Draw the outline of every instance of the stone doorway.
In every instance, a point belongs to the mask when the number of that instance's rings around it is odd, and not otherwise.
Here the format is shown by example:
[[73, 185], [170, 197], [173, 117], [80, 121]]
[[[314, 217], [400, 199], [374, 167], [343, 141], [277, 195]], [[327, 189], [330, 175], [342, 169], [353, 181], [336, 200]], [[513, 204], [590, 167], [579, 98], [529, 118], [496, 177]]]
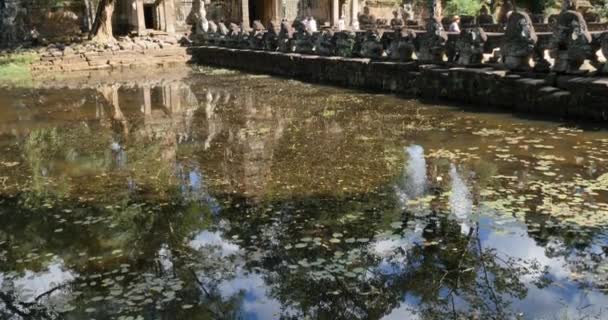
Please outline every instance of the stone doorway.
[[144, 7], [144, 20], [145, 28], [148, 29], [153, 29], [155, 28], [154, 17], [155, 13], [155, 9], [154, 4], [145, 4]]
[[251, 26], [255, 20], [261, 21], [265, 26], [271, 21], [275, 20], [276, 22], [280, 20], [279, 16], [278, 11], [280, 5], [277, 0], [245, 0], [248, 1], [249, 16], [249, 21]]

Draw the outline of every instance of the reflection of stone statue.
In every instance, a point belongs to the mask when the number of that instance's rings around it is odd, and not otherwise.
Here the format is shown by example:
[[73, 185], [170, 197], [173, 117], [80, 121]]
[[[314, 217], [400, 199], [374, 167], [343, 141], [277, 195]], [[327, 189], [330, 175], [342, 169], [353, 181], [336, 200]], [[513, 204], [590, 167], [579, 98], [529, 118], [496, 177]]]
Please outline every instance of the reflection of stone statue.
[[397, 10], [393, 11], [393, 19], [391, 19], [390, 23], [391, 29], [396, 30], [401, 30], [404, 25], [404, 22], [401, 16]]
[[538, 40], [536, 33], [529, 15], [525, 12], [515, 11], [510, 16], [508, 20], [504, 38], [500, 50], [501, 56], [506, 68], [511, 70], [530, 69], [530, 60], [534, 52], [534, 48]]
[[205, 6], [203, 0], [194, 0], [192, 3], [192, 7], [190, 12], [186, 19], [186, 23], [192, 26], [192, 37], [194, 42], [200, 41], [201, 42], [205, 42], [208, 29], [209, 29], [209, 22], [206, 17], [206, 13]]
[[489, 12], [488, 8], [484, 5], [483, 5], [480, 10], [479, 15], [477, 18], [477, 20], [478, 24], [482, 25], [487, 24], [493, 24], [494, 22], [493, 16], [489, 14]]
[[379, 58], [383, 56], [384, 51], [383, 46], [381, 41], [381, 37], [380, 33], [376, 30], [368, 30], [361, 44], [360, 55], [366, 58]]
[[354, 32], [350, 31], [342, 31], [344, 32], [339, 32], [335, 34], [335, 41], [336, 43], [335, 54], [342, 57], [353, 57], [353, 51], [355, 44], [355, 40], [356, 36]]
[[264, 50], [270, 51], [274, 51], [278, 50], [278, 46], [280, 27], [281, 26], [276, 23], [271, 21], [268, 25], [268, 29], [266, 33], [265, 32], [263, 38]]
[[480, 64], [483, 60], [484, 46], [487, 40], [487, 36], [483, 29], [479, 27], [474, 28], [467, 28], [462, 30], [455, 46], [456, 56], [455, 62], [462, 65]]
[[376, 20], [374, 16], [370, 13], [370, 11], [369, 7], [365, 6], [362, 14], [359, 15], [358, 18], [359, 27], [363, 30], [367, 30], [371, 29], [375, 27]]
[[403, 61], [413, 61], [413, 54], [415, 51], [415, 45], [416, 33], [413, 31], [406, 28], [402, 28], [401, 30], [395, 30], [395, 36], [390, 45], [389, 51], [391, 59]]
[[300, 53], [309, 53], [307, 54], [313, 53], [314, 49], [314, 43], [313, 34], [310, 30], [302, 21], [296, 20], [293, 24], [295, 31], [293, 37], [294, 47], [294, 51]]
[[594, 53], [591, 45], [592, 39], [590, 33], [588, 32], [586, 23], [582, 15], [571, 9], [576, 7], [572, 0], [565, 0], [563, 4], [563, 10], [560, 14], [554, 27], [552, 41], [550, 47], [550, 55], [556, 60], [552, 70], [559, 72], [577, 72], [586, 59], [590, 59], [594, 60]]
[[250, 33], [249, 38], [249, 47], [252, 49], [259, 50], [264, 49], [264, 36], [266, 32], [265, 28], [259, 20], [257, 20], [253, 22], [253, 28]]
[[290, 26], [288, 22], [282, 21], [280, 31], [278, 39], [278, 47], [279, 51], [284, 52], [294, 52], [294, 36], [295, 30]]
[[333, 55], [335, 50], [334, 33], [331, 28], [322, 28], [321, 33], [316, 39], [315, 46], [315, 51], [318, 55], [329, 56]]
[[425, 62], [433, 62], [438, 63], [443, 62], [443, 57], [445, 52], [445, 48], [447, 40], [447, 35], [444, 30], [439, 18], [435, 17], [430, 19], [426, 26], [426, 32], [420, 37], [419, 46], [417, 53], [418, 60]]

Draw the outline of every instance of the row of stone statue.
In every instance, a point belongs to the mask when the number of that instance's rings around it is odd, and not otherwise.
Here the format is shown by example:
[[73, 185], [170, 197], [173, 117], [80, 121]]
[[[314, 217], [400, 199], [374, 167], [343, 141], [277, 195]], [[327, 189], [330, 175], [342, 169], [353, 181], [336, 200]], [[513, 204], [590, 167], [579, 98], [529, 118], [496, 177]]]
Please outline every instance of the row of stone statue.
[[[486, 47], [487, 35], [481, 27], [464, 28], [455, 41], [449, 41], [441, 22], [437, 18], [428, 20], [425, 32], [418, 32], [405, 28], [391, 32], [384, 32], [377, 30], [370, 30], [363, 32], [341, 31], [337, 32], [327, 27], [313, 34], [300, 20], [291, 24], [285, 21], [280, 24], [271, 22], [266, 29], [259, 21], [254, 22], [252, 30], [245, 30], [232, 22], [228, 27], [222, 23], [208, 22], [207, 30], [193, 33], [194, 44], [211, 45], [235, 48], [347, 57], [382, 58], [404, 61], [412, 61], [415, 55], [420, 62], [442, 63], [446, 55], [449, 62], [465, 65], [482, 64], [484, 53], [492, 50]], [[604, 56], [608, 57], [608, 31], [597, 37], [592, 37], [581, 14], [573, 10], [563, 10], [559, 16], [550, 40], [544, 47], [540, 45], [531, 20], [526, 12], [512, 11], [508, 18], [507, 27], [501, 40], [499, 57], [505, 68], [513, 70], [528, 70], [533, 68], [537, 71], [578, 72], [586, 59], [601, 72], [608, 73], [608, 63], [601, 63], [596, 53], [601, 47]], [[549, 50], [550, 56], [555, 60], [553, 67], [544, 57], [544, 50]]]

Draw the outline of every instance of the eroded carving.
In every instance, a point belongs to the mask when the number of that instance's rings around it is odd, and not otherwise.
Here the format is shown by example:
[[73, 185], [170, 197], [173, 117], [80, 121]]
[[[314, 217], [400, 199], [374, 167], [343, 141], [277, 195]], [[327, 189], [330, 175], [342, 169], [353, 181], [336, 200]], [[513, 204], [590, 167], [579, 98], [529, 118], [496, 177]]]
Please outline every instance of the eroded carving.
[[560, 13], [554, 26], [553, 37], [550, 47], [550, 56], [556, 59], [552, 69], [557, 72], [577, 72], [586, 59], [590, 59], [594, 60], [594, 53], [591, 45], [592, 39], [583, 16], [578, 12], [574, 11], [575, 5], [572, 0], [565, 0], [563, 4], [564, 10]]
[[426, 31], [423, 35], [419, 37], [419, 46], [417, 54], [419, 60], [425, 62], [430, 62], [439, 63], [443, 62], [443, 57], [445, 53], [447, 39], [447, 35], [441, 23], [440, 19], [436, 17], [431, 17], [426, 26]]
[[391, 59], [403, 61], [413, 61], [413, 54], [415, 51], [415, 45], [416, 33], [412, 30], [405, 28], [400, 29], [402, 30], [396, 30], [394, 38], [390, 45], [389, 51], [389, 55]]
[[487, 40], [487, 36], [483, 29], [479, 27], [467, 28], [462, 30], [455, 46], [456, 56], [455, 62], [462, 65], [478, 64], [483, 61], [484, 46]]
[[368, 30], [365, 35], [361, 43], [360, 56], [367, 58], [378, 58], [382, 57], [384, 53], [384, 49], [381, 40], [382, 35], [381, 35], [380, 31], [376, 30]]
[[530, 61], [534, 53], [535, 46], [538, 41], [538, 39], [531, 20], [528, 14], [524, 12], [516, 11], [509, 16], [507, 22], [507, 26], [504, 39], [500, 49], [502, 61], [507, 69], [512, 70], [521, 70], [530, 68]]

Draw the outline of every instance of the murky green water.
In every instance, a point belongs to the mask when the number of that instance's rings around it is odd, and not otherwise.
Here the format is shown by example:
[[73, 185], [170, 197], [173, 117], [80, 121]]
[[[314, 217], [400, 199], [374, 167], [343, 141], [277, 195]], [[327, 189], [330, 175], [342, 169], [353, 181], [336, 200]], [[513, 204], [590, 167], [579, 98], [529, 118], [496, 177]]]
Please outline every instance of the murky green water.
[[135, 81], [71, 81], [69, 88], [56, 81], [47, 81], [37, 89], [0, 89], [0, 319], [57, 319], [454, 319], [461, 315], [468, 319], [608, 319], [608, 132], [492, 114], [475, 114], [396, 98], [217, 70], [205, 70], [189, 73], [148, 75]]

